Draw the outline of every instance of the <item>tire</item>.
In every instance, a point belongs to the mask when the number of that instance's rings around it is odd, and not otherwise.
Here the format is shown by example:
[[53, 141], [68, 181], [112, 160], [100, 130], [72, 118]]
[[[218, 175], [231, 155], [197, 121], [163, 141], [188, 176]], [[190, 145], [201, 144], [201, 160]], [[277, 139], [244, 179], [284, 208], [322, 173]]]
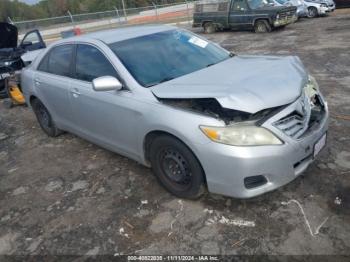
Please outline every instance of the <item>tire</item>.
[[204, 32], [207, 34], [211, 34], [216, 32], [216, 26], [211, 22], [206, 22], [203, 26]]
[[58, 129], [53, 120], [49, 112], [46, 107], [42, 104], [40, 100], [36, 99], [34, 99], [31, 104], [34, 112], [41, 128], [47, 135], [51, 137], [56, 137], [58, 136], [63, 132], [59, 129]]
[[161, 135], [153, 140], [150, 146], [150, 160], [153, 171], [157, 178], [164, 188], [177, 197], [191, 199], [196, 199], [203, 195], [206, 190], [205, 185], [205, 177], [204, 172], [199, 162], [190, 149], [176, 138], [166, 135]]
[[318, 16], [318, 13], [317, 8], [313, 7], [308, 7], [308, 17], [310, 18], [314, 18]]
[[269, 21], [263, 20], [257, 20], [254, 25], [254, 31], [257, 33], [266, 33], [271, 32], [271, 27], [269, 23], [267, 22]]
[[0, 81], [0, 99], [8, 98], [8, 94], [6, 89], [5, 86], [5, 81], [6, 80], [2, 79]]

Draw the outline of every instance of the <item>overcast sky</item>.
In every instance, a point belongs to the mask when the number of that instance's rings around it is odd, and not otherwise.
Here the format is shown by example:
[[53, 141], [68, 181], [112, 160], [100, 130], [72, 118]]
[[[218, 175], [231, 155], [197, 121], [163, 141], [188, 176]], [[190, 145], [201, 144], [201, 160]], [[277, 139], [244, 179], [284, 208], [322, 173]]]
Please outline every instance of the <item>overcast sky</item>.
[[29, 4], [34, 4], [40, 1], [41, 0], [19, 0], [22, 2]]

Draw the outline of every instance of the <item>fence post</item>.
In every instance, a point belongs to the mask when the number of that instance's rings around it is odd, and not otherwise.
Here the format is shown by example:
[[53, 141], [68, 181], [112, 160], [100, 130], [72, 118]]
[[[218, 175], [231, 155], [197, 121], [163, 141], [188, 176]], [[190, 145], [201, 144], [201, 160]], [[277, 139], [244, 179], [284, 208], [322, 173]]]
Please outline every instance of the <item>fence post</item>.
[[13, 24], [14, 24], [11, 18], [9, 16], [7, 19], [8, 23]]
[[75, 26], [73, 16], [69, 10], [67, 12], [70, 17], [72, 25], [73, 25], [73, 28], [75, 28]]
[[186, 4], [187, 13], [188, 21], [189, 26], [191, 24], [190, 21], [191, 19], [190, 18], [189, 7], [188, 0], [184, 1], [186, 2]]
[[122, 0], [122, 3], [124, 15], [125, 20], [127, 23], [127, 16], [125, 7], [125, 3], [124, 0]]
[[121, 20], [118, 9], [115, 7], [114, 8], [116, 11], [119, 23], [120, 25], [121, 21]]
[[157, 23], [159, 21], [158, 17], [158, 13], [156, 4], [153, 2], [152, 3], [154, 7], [156, 18]]

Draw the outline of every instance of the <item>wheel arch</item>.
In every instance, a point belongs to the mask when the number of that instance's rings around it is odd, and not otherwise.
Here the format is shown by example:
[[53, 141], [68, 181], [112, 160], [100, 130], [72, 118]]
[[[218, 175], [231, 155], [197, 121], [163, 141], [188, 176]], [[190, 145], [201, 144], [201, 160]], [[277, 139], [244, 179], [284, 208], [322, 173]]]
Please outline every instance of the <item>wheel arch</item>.
[[41, 100], [36, 96], [34, 95], [30, 95], [29, 100], [29, 105], [32, 106], [32, 103], [33, 101], [39, 99], [37, 100]]
[[154, 130], [149, 132], [144, 136], [143, 143], [143, 153], [145, 162], [147, 166], [151, 166], [149, 157], [150, 155], [150, 147], [155, 138], [162, 135], [166, 135], [172, 137], [176, 139], [185, 145], [192, 153], [197, 160], [203, 171], [205, 184], [207, 185], [207, 181], [205, 171], [201, 162], [197, 156], [194, 150], [189, 145], [189, 143], [187, 143], [182, 139], [175, 135], [167, 131], [161, 130]]
[[206, 23], [211, 23], [215, 24], [213, 20], [203, 20], [201, 23], [201, 25], [203, 28]]
[[256, 17], [258, 18], [254, 18], [252, 26], [254, 27], [257, 21], [263, 20], [267, 21], [270, 25], [270, 27], [272, 23], [272, 19], [269, 17]]

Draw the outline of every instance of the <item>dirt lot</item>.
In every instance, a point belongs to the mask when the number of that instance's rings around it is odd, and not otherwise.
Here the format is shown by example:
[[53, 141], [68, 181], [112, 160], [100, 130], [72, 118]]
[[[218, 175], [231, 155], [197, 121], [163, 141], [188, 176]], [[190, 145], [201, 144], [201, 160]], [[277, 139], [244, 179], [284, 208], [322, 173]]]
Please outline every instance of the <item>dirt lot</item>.
[[158, 183], [150, 170], [133, 161], [100, 148], [70, 134], [65, 134], [56, 139], [48, 138], [40, 129], [31, 111], [23, 106], [7, 110], [0, 101], [0, 254], [208, 254], [350, 254], [350, 41], [350, 11], [312, 20], [305, 19], [282, 30], [268, 34], [256, 34], [249, 32], [221, 32], [208, 36], [214, 41], [239, 54], [261, 54], [298, 55], [313, 75], [318, 79], [321, 89], [327, 98], [332, 115], [327, 147], [303, 175], [281, 189], [250, 200], [240, 200], [214, 195], [207, 195], [197, 201], [180, 200], [167, 193]]

